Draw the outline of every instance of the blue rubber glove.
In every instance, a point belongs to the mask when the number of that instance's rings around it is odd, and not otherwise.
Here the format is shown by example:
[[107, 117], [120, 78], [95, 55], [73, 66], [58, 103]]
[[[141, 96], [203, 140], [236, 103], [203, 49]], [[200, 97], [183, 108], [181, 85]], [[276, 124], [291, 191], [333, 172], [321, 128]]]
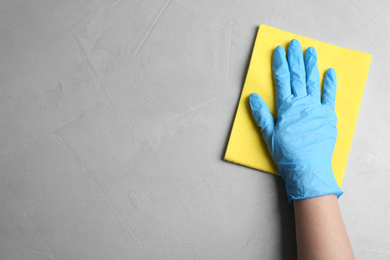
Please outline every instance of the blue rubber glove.
[[317, 52], [312, 46], [306, 50], [304, 61], [301, 45], [297, 40], [291, 40], [288, 49], [288, 61], [286, 57], [286, 52], [282, 46], [278, 46], [273, 53], [272, 68], [275, 87], [277, 114], [276, 123], [267, 105], [258, 94], [254, 93], [249, 97], [252, 114], [257, 124], [260, 128], [268, 150], [285, 182], [288, 199], [288, 203], [292, 204], [293, 200], [302, 199], [330, 194], [334, 194], [338, 197], [343, 194], [334, 177], [331, 160], [337, 136], [335, 105], [336, 85], [336, 75], [334, 69], [330, 68], [326, 71], [321, 102], [321, 88], [319, 82], [319, 73], [317, 65]]

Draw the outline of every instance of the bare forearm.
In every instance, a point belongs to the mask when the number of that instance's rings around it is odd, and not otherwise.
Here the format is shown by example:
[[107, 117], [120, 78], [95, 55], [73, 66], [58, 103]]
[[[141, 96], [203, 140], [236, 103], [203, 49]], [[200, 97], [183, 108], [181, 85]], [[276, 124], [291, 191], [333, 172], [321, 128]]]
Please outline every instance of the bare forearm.
[[297, 246], [299, 260], [304, 260], [308, 259], [312, 260], [333, 259], [331, 260], [344, 259], [342, 260], [355, 259], [353, 253], [343, 221], [339, 207], [336, 195], [326, 195], [323, 196], [300, 200], [295, 200], [294, 203], [296, 226]]

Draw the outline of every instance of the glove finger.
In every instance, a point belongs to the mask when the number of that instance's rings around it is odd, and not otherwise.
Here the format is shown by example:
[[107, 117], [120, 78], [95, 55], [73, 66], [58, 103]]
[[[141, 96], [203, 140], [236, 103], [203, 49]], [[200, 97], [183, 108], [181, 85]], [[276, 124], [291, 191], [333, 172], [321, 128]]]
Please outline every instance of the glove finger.
[[291, 88], [294, 95], [298, 97], [302, 97], [307, 95], [306, 90], [306, 79], [304, 63], [303, 58], [303, 54], [300, 42], [294, 39], [290, 43], [288, 49], [288, 61], [290, 73], [291, 81]]
[[250, 104], [251, 109], [253, 117], [260, 128], [263, 136], [265, 140], [267, 140], [269, 135], [273, 130], [274, 126], [274, 119], [269, 110], [269, 108], [267, 105], [260, 96], [256, 93], [252, 93], [249, 98]]
[[286, 52], [282, 46], [277, 46], [273, 53], [272, 64], [273, 80], [274, 78], [275, 87], [276, 107], [279, 108], [281, 103], [288, 97], [291, 95], [290, 74], [289, 69], [286, 57]]
[[306, 50], [305, 55], [305, 62], [306, 78], [307, 94], [312, 96], [316, 98], [318, 101], [319, 104], [320, 102], [320, 94], [321, 90], [319, 82], [319, 72], [317, 64], [317, 53], [315, 49], [316, 48], [310, 47]]
[[335, 69], [331, 68], [326, 71], [325, 75], [323, 91], [322, 100], [322, 104], [324, 105], [331, 106], [334, 110], [335, 104], [337, 80]]

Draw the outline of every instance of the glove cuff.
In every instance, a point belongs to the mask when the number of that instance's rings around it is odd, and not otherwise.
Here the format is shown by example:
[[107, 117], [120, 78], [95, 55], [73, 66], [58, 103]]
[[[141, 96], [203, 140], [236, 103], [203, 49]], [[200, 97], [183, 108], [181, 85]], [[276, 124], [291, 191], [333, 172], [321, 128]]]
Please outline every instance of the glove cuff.
[[278, 165], [279, 171], [285, 182], [289, 205], [293, 205], [293, 200], [303, 199], [332, 194], [336, 194], [338, 199], [343, 193], [343, 192], [338, 185], [334, 177], [331, 163], [311, 163], [309, 164], [286, 164]]

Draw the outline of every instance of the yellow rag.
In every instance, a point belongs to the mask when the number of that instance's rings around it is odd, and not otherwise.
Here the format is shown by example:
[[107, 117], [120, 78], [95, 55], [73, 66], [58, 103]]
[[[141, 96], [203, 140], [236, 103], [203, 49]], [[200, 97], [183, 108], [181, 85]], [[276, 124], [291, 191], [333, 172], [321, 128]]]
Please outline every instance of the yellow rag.
[[249, 102], [249, 95], [254, 92], [258, 93], [268, 105], [272, 114], [276, 116], [275, 96], [271, 65], [273, 50], [279, 45], [283, 46], [286, 50], [290, 41], [296, 38], [300, 43], [304, 51], [312, 45], [316, 50], [318, 55], [318, 66], [320, 74], [320, 84], [322, 85], [325, 72], [330, 67], [335, 69], [337, 76], [336, 112], [338, 119], [337, 123], [338, 135], [332, 159], [333, 170], [337, 183], [341, 187], [346, 167], [348, 156], [357, 119], [364, 88], [372, 55], [367, 53], [344, 48], [287, 32], [262, 24], [258, 31], [250, 63], [232, 129], [225, 156], [225, 160], [274, 174], [279, 175], [278, 170], [267, 150], [259, 129], [252, 118]]

